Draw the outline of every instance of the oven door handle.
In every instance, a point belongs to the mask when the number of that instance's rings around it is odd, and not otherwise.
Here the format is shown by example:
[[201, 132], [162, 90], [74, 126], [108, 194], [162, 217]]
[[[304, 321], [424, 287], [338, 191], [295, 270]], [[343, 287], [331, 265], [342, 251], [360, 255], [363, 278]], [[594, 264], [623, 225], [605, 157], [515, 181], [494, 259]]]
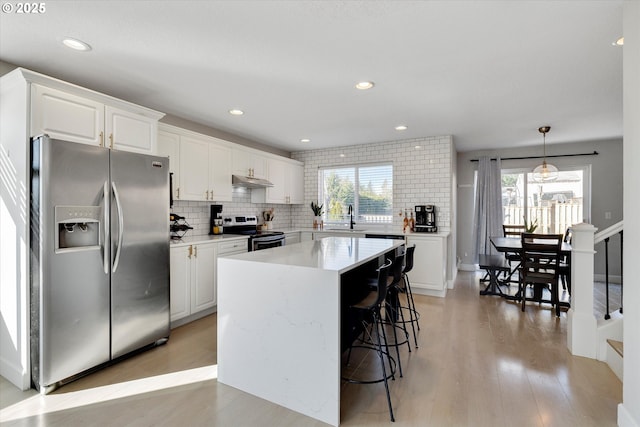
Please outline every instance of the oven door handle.
[[253, 238], [251, 241], [251, 250], [254, 251], [262, 244], [267, 244], [275, 242], [281, 241], [281, 246], [285, 246], [285, 237], [283, 233], [279, 235], [268, 236]]

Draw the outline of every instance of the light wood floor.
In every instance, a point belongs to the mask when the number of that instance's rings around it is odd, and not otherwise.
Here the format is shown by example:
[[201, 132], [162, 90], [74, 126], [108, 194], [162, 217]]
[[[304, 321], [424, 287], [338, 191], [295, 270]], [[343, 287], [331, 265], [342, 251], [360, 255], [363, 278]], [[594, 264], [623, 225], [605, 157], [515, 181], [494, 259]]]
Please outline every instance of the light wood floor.
[[[530, 304], [524, 314], [518, 305], [495, 296], [478, 296], [478, 275], [460, 271], [455, 286], [444, 299], [416, 296], [421, 317], [420, 348], [409, 354], [404, 348], [401, 353], [405, 376], [392, 382], [391, 390], [397, 426], [616, 426], [617, 405], [622, 400], [622, 385], [605, 363], [571, 356], [566, 347], [566, 312], [557, 319], [549, 306]], [[47, 396], [39, 396], [35, 391], [19, 392], [2, 378], [0, 382], [0, 422], [6, 426], [320, 426], [324, 424], [216, 382], [216, 319], [213, 315], [174, 330], [168, 343], [74, 382]], [[348, 385], [342, 388], [342, 426], [390, 426], [383, 385]]]

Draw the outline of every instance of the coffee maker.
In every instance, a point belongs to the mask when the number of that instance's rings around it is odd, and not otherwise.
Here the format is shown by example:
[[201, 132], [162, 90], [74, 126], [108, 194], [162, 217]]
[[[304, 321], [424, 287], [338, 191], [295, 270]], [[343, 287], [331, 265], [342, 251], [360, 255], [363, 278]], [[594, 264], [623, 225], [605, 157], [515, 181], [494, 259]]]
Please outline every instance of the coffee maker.
[[415, 207], [416, 219], [415, 232], [430, 232], [434, 233], [437, 232], [436, 219], [436, 209], [434, 205], [419, 205]]
[[222, 213], [223, 205], [210, 205], [211, 211], [209, 232], [210, 235], [214, 235], [223, 234], [223, 224]]

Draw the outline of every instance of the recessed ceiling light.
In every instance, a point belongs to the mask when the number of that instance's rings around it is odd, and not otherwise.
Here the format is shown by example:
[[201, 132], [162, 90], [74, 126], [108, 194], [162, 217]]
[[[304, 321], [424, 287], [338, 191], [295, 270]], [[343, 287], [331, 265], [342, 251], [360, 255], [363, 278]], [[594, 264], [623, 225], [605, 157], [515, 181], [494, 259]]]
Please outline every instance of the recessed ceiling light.
[[245, 113], [242, 110], [238, 109], [233, 109], [229, 110], [229, 113], [233, 115], [242, 115]]
[[303, 138], [305, 139], [301, 139], [300, 142], [304, 143], [308, 143], [312, 141], [311, 140], [307, 138]]
[[624, 37], [620, 37], [613, 43], [612, 44], [616, 46], [623, 46], [624, 44]]
[[420, 145], [416, 145], [414, 148], [417, 150], [421, 149], [423, 147]]
[[91, 46], [84, 42], [80, 40], [72, 38], [67, 37], [62, 40], [62, 43], [66, 46], [72, 49], [80, 51], [89, 51], [92, 49]]
[[359, 82], [354, 86], [358, 89], [361, 90], [365, 90], [370, 89], [374, 87], [374, 83], [369, 81], [361, 81], [363, 82]]
[[338, 155], [340, 156], [339, 157], [343, 158], [346, 156], [344, 155], [346, 154], [342, 153]]
[[408, 129], [409, 128], [405, 125], [399, 125], [395, 127], [395, 130], [399, 131], [403, 131]]

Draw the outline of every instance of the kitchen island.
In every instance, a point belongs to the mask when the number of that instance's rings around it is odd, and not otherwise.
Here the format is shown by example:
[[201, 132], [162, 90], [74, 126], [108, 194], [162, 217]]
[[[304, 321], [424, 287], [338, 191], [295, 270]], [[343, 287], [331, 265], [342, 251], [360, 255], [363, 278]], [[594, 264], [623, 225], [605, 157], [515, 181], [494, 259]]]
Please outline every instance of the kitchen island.
[[339, 425], [340, 415], [341, 326], [341, 318], [346, 302], [342, 301], [345, 292], [360, 278], [375, 273], [375, 268], [383, 263], [385, 259], [394, 257], [397, 250], [404, 245], [404, 240], [373, 239], [342, 237], [329, 237], [324, 239], [219, 258], [218, 263], [218, 381], [332, 425]]

